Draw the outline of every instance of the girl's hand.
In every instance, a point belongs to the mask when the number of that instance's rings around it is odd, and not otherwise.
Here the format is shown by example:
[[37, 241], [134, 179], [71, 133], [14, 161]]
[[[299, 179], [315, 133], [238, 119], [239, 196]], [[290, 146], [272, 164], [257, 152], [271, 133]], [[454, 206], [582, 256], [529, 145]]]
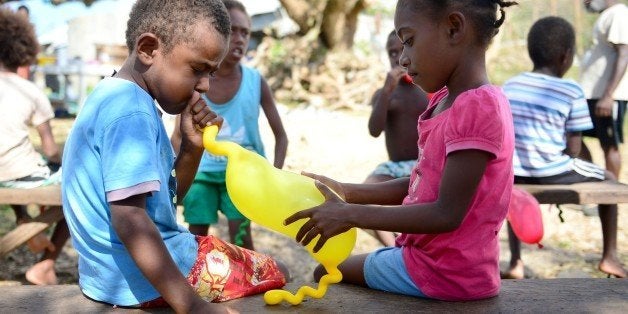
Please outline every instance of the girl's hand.
[[342, 200], [346, 201], [346, 195], [343, 187], [341, 183], [328, 177], [307, 172], [303, 171], [300, 173], [305, 176], [309, 177], [315, 180], [319, 181], [329, 188], [331, 188]]
[[317, 180], [315, 183], [317, 187], [325, 197], [326, 201], [321, 205], [295, 213], [289, 217], [284, 222], [284, 226], [305, 218], [310, 218], [300, 229], [294, 238], [304, 246], [308, 245], [317, 235], [321, 235], [313, 250], [314, 253], [318, 252], [323, 246], [329, 238], [349, 230], [354, 226], [344, 220], [343, 212], [346, 208], [347, 204], [327, 186]]
[[182, 144], [192, 145], [195, 148], [203, 148], [203, 143], [202, 138], [203, 132], [203, 128], [208, 125], [216, 125], [221, 126], [223, 121], [222, 117], [217, 116], [206, 104], [204, 100], [201, 98], [199, 93], [195, 91], [187, 106], [181, 114], [181, 120], [180, 129], [182, 137]]

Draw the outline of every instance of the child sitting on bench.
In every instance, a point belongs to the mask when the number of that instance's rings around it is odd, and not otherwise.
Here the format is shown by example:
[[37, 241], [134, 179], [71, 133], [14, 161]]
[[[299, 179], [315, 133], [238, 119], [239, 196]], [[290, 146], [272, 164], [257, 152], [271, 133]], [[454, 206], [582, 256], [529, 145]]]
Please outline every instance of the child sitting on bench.
[[[53, 173], [52, 168], [58, 169], [61, 161], [60, 149], [54, 141], [50, 121], [54, 116], [50, 102], [44, 93], [35, 85], [17, 74], [18, 67], [31, 64], [36, 58], [39, 46], [32, 25], [24, 17], [7, 9], [0, 9], [0, 71], [0, 188], [32, 188], [48, 184], [59, 183], [59, 173]], [[54, 267], [57, 258], [69, 236], [65, 220], [61, 220], [56, 226], [50, 242], [42, 232], [27, 243], [33, 252], [44, 251], [40, 261], [27, 270], [25, 277], [31, 283], [40, 285], [57, 284], [57, 279]], [[41, 139], [42, 148], [46, 161], [29, 140], [29, 129], [31, 125], [35, 127]], [[10, 205], [15, 212], [17, 224], [28, 222], [31, 218], [23, 205]]]
[[[528, 51], [534, 65], [533, 71], [520, 74], [507, 81], [503, 89], [510, 101], [515, 129], [515, 154], [513, 159], [515, 183], [530, 184], [568, 184], [616, 179], [613, 174], [594, 164], [575, 158], [579, 154], [581, 147], [581, 131], [593, 128], [583, 89], [574, 81], [561, 78], [572, 65], [575, 51], [575, 36], [573, 28], [567, 21], [558, 17], [547, 17], [537, 21], [532, 27], [528, 36]], [[617, 204], [612, 204], [599, 205], [599, 214], [602, 226], [603, 244], [603, 255], [598, 267], [602, 272], [619, 277], [626, 277], [626, 272], [617, 256]], [[521, 257], [521, 244], [509, 223], [508, 229], [511, 258], [509, 269], [502, 273], [502, 278], [517, 279], [524, 279], [524, 266]]]

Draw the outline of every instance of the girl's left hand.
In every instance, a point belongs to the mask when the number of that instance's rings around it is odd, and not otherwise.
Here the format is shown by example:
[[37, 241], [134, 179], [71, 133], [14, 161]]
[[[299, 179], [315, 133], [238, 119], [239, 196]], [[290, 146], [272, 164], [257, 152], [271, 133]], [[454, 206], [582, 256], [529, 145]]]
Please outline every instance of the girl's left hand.
[[303, 225], [297, 233], [295, 239], [306, 247], [317, 235], [321, 235], [313, 250], [314, 253], [318, 252], [323, 246], [329, 238], [349, 230], [354, 226], [344, 219], [347, 217], [342, 213], [348, 209], [346, 203], [328, 187], [319, 181], [315, 181], [316, 186], [324, 196], [326, 200], [323, 204], [309, 209], [297, 212], [284, 220], [284, 225], [288, 225], [303, 218], [310, 218]]
[[202, 139], [203, 135], [203, 128], [208, 125], [216, 125], [221, 126], [223, 121], [222, 117], [218, 116], [206, 105], [205, 101], [201, 98], [199, 93], [195, 91], [192, 97], [188, 102], [188, 104], [181, 114], [181, 120], [180, 129], [182, 136], [183, 143], [187, 142], [196, 148], [203, 148], [203, 143]]

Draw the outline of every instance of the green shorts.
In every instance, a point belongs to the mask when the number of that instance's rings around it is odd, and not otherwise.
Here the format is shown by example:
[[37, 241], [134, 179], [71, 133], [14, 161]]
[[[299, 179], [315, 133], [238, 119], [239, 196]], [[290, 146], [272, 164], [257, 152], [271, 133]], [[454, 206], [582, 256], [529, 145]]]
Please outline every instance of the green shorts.
[[218, 221], [218, 210], [222, 211], [228, 220], [247, 220], [237, 209], [230, 199], [227, 192], [225, 180], [225, 171], [220, 172], [198, 172], [189, 190], [183, 200], [184, 210], [183, 214], [186, 222], [194, 225], [213, 224]]

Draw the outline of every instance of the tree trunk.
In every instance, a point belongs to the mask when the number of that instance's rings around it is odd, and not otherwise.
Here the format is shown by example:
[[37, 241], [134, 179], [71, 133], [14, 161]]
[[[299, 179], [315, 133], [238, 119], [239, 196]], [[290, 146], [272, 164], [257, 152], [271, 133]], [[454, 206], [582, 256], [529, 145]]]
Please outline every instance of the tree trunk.
[[290, 0], [280, 0], [280, 2], [290, 17], [299, 27], [299, 35], [306, 35], [310, 30], [316, 26], [319, 17], [322, 13], [326, 1]]
[[351, 48], [353, 44], [353, 38], [357, 28], [358, 16], [361, 11], [366, 8], [366, 4], [365, 0], [280, 0], [281, 4], [286, 10], [288, 14], [300, 28], [299, 34], [304, 35], [319, 26], [319, 37], [325, 47], [331, 50], [345, 50]]
[[353, 38], [357, 28], [358, 14], [365, 8], [365, 4], [363, 0], [329, 0], [323, 14], [320, 37], [326, 47], [338, 50], [345, 50], [351, 48], [353, 44]]

